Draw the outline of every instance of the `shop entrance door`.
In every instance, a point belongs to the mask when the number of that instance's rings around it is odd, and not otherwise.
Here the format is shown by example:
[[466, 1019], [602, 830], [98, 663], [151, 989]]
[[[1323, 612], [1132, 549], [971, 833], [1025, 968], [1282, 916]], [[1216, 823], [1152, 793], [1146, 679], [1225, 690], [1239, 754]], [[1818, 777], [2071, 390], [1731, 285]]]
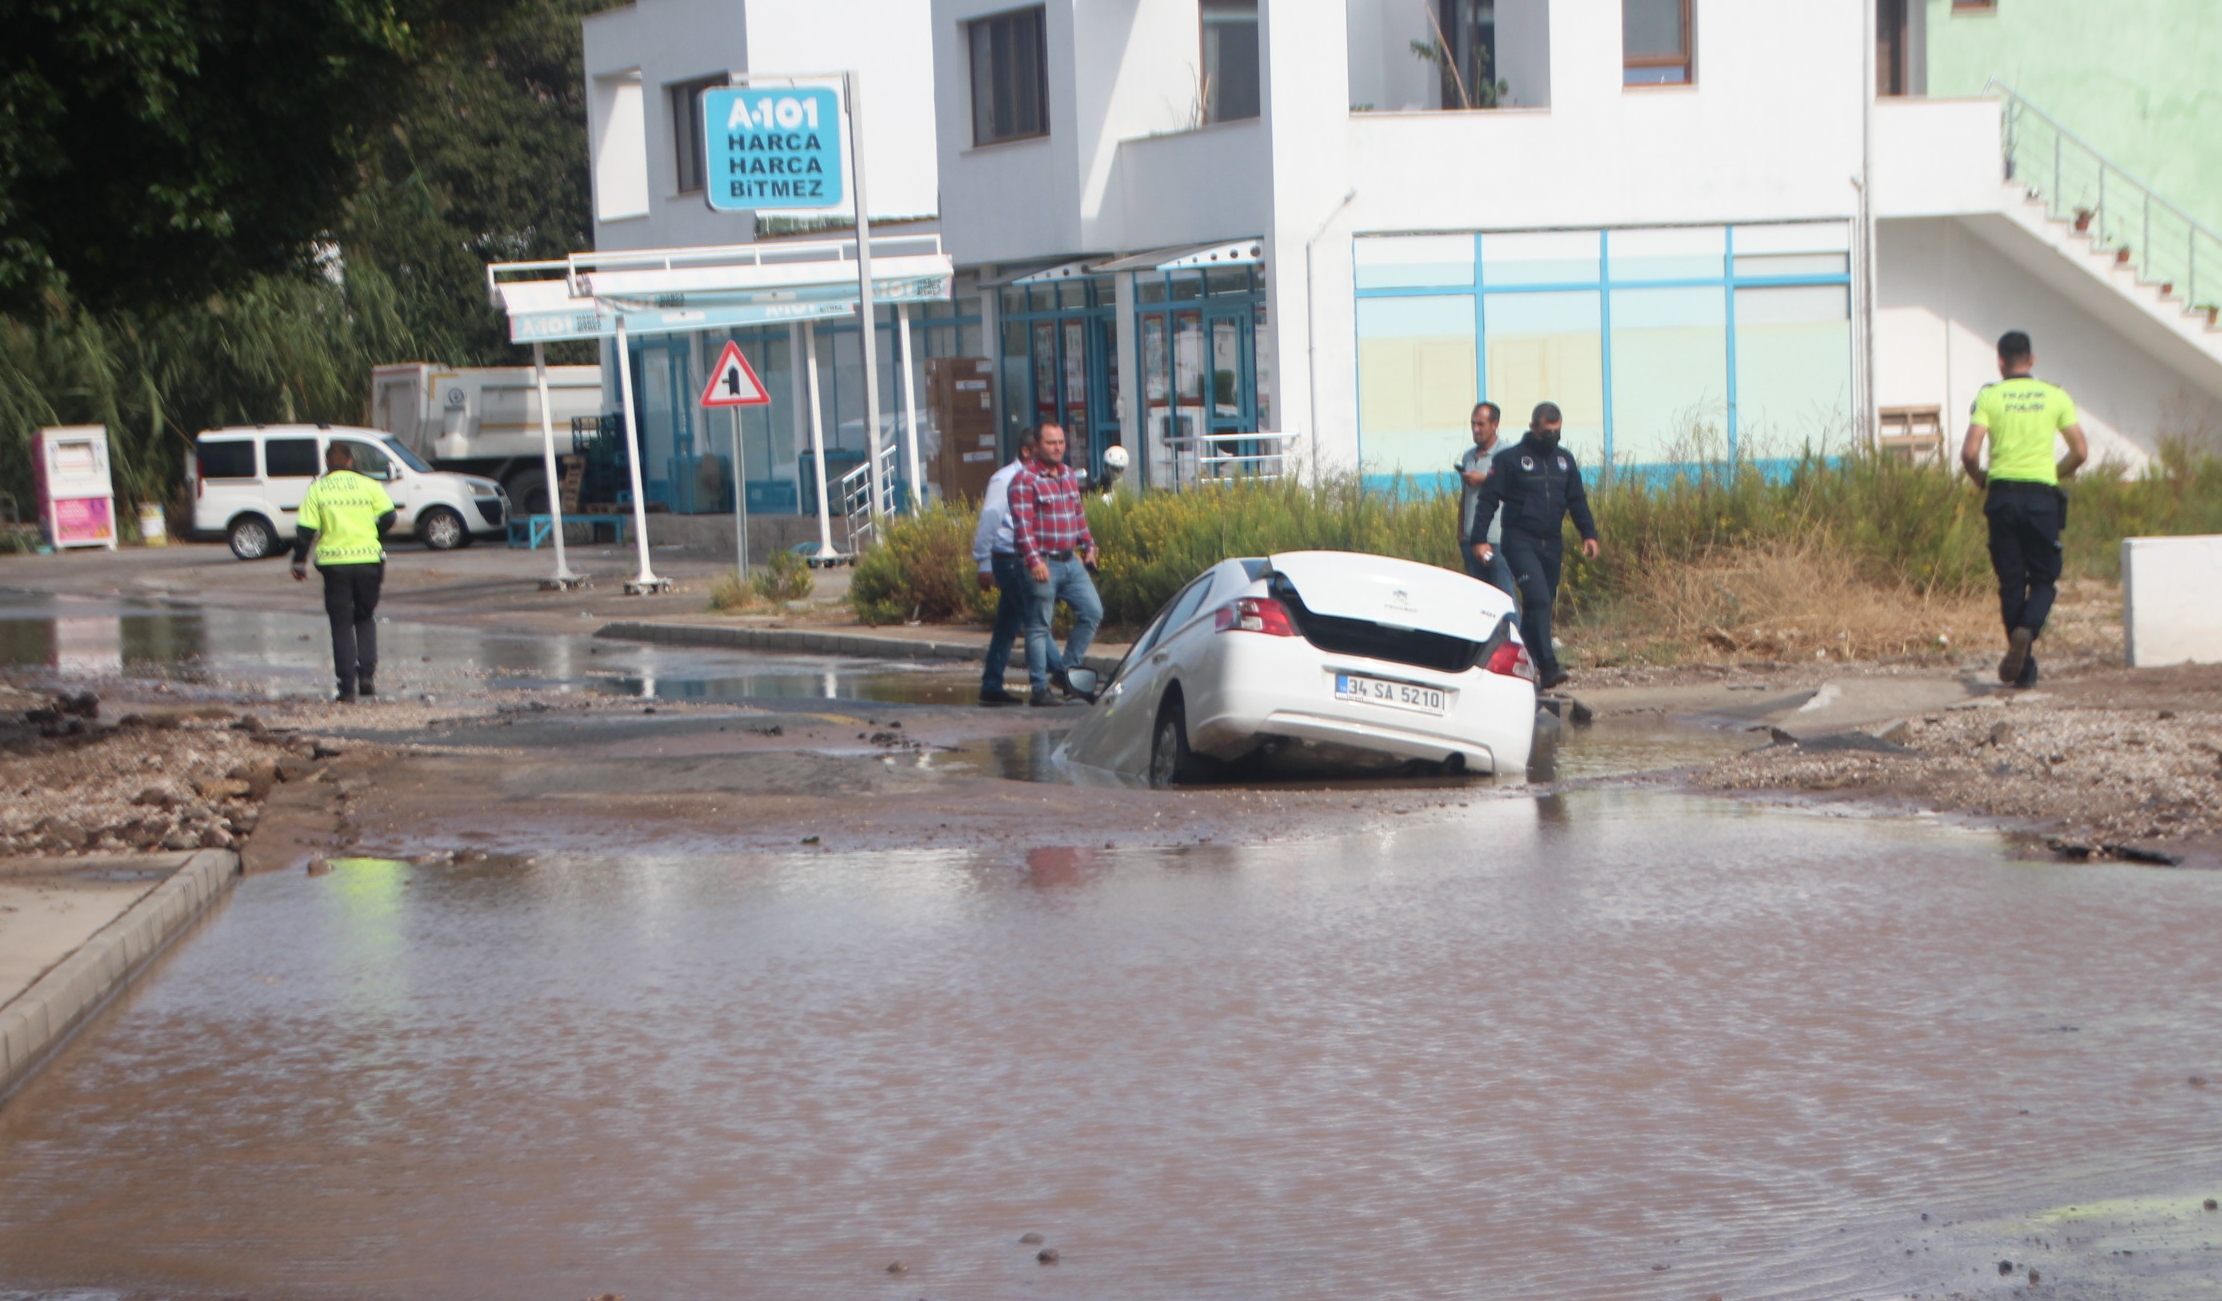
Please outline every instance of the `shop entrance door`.
[[1118, 382], [1113, 322], [1108, 312], [1097, 310], [1085, 314], [1068, 312], [1029, 323], [1029, 351], [1031, 355], [1032, 422], [1054, 421], [1065, 429], [1068, 441], [1067, 463], [1094, 476], [1100, 474], [1103, 448], [1118, 442], [1120, 427], [1114, 399]]

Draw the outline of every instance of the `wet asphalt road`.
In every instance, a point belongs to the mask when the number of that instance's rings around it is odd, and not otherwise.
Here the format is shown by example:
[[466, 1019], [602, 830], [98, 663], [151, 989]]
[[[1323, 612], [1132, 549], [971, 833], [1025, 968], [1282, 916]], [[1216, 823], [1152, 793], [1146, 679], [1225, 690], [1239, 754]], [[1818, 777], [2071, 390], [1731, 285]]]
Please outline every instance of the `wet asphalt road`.
[[[2049, 1296], [2196, 1296], [2215, 1277], [2195, 1206], [2222, 1168], [2222, 1090], [2187, 1083], [2222, 1075], [2222, 876], [2018, 861], [1994, 835], [1736, 805], [1663, 792], [1600, 789], [1489, 799], [1391, 831], [1267, 846], [749, 855], [564, 855], [421, 867], [379, 861], [251, 879], [143, 985], [0, 1114], [0, 1288], [180, 1297], [1251, 1297], [1824, 1298], [2007, 1293], [2037, 1263]], [[2134, 1197], [2152, 1218], [2190, 1207], [2184, 1232], [2032, 1219], [2054, 1208]], [[1031, 1231], [1061, 1251], [1052, 1273], [1018, 1237]]]

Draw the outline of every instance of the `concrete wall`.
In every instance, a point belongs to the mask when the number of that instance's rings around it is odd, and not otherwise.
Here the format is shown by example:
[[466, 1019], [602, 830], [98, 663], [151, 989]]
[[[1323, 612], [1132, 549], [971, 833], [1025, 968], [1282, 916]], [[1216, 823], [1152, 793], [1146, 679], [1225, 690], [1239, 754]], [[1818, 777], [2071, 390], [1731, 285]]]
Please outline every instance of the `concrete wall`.
[[1956, 447], [1978, 389], [1997, 378], [1995, 339], [2012, 328], [2029, 332], [2036, 346], [2039, 375], [2064, 387], [2076, 401], [2096, 459], [2110, 456], [2126, 465], [2142, 466], [2160, 436], [2173, 433], [2212, 437], [2222, 433], [2222, 399], [2161, 362], [2016, 263], [1961, 218], [1884, 219], [1878, 224], [1877, 403], [1880, 407], [1939, 406], [1947, 437]]
[[2213, 599], [2222, 589], [2222, 536], [2127, 538], [2122, 543], [2123, 598], [2127, 660], [2131, 667], [2151, 667], [2189, 662], [2222, 664], [2222, 603]]
[[[1123, 140], [1191, 130], [1200, 124], [1200, 15], [1197, 0], [1128, 0], [1104, 5], [1052, 0], [1045, 5], [1049, 126], [1047, 137], [982, 146], [972, 143], [970, 60], [964, 24], [1012, 8], [1011, 0], [932, 0], [931, 25], [936, 112], [941, 122], [939, 152], [946, 246], [958, 263], [1015, 261], [1122, 249], [1124, 192], [1117, 159]], [[1185, 183], [1205, 192], [1222, 189], [1212, 177], [1191, 175]]]
[[2084, 0], [2000, 0], [1994, 12], [1953, 11], [1950, 0], [1925, 0], [1928, 94], [1977, 95], [1992, 76], [2001, 79], [2129, 172], [2212, 228], [2222, 229], [2222, 80], [2222, 16], [2213, 0], [2120, 0], [2098, 5]]
[[[932, 67], [920, 56], [928, 40], [927, 8], [914, 0], [641, 0], [637, 4], [592, 15], [583, 21], [589, 96], [589, 134], [597, 181], [596, 247], [604, 251], [738, 243], [754, 238], [755, 224], [749, 213], [713, 213], [700, 192], [677, 193], [676, 147], [668, 86], [730, 71], [753, 71], [761, 74], [857, 71], [863, 76], [869, 199], [874, 217], [931, 215], [939, 207]], [[605, 220], [604, 179], [616, 158], [637, 147], [646, 163], [645, 213]], [[614, 91], [623, 76], [638, 71], [640, 122], [611, 120], [624, 98]], [[854, 185], [845, 180], [844, 191], [853, 200], [842, 208], [796, 216], [853, 215]]]

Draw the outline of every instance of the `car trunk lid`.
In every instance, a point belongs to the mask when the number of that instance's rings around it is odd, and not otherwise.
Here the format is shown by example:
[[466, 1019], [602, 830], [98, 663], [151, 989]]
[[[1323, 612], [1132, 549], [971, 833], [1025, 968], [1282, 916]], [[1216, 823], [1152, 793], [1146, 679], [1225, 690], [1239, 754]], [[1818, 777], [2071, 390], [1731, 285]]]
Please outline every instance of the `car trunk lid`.
[[1392, 558], [1344, 552], [1308, 551], [1275, 554], [1268, 559], [1273, 571], [1284, 577], [1300, 596], [1305, 609], [1318, 614], [1379, 624], [1389, 628], [1433, 633], [1475, 642], [1487, 641], [1505, 615], [1513, 612], [1512, 600], [1492, 586], [1437, 567]]

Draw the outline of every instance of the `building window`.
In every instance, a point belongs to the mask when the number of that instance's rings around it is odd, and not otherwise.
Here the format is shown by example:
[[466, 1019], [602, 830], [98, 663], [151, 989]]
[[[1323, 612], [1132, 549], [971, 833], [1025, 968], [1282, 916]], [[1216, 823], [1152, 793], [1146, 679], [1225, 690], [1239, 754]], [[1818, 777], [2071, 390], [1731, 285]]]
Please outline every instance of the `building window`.
[[1048, 135], [1044, 8], [1034, 7], [971, 21], [967, 26], [971, 61], [974, 145], [983, 145]]
[[670, 85], [667, 89], [670, 104], [672, 133], [675, 155], [675, 191], [681, 195], [703, 191], [706, 148], [701, 93], [707, 89], [728, 85], [728, 77], [722, 75]]
[[1671, 85], [1692, 83], [1692, 0], [1623, 0], [1624, 38], [1624, 85]]
[[1212, 123], [1257, 117], [1261, 114], [1258, 0], [1201, 0], [1202, 70], [1199, 94], [1202, 104], [1202, 121]]
[[1425, 8], [1430, 39], [1414, 43], [1414, 53], [1437, 66], [1439, 85], [1439, 107], [1447, 111], [1496, 107], [1507, 88], [1497, 77], [1495, 56], [1496, 0], [1435, 0]]
[[599, 124], [592, 151], [596, 218], [603, 223], [643, 216], [649, 212], [648, 175], [642, 81], [638, 69], [593, 79], [593, 103]]
[[1781, 464], [1812, 450], [1843, 447], [1852, 430], [1850, 226], [1842, 221], [1776, 224], [1361, 237], [1354, 245], [1361, 475], [1373, 485], [1451, 486], [1447, 463], [1465, 444], [1467, 414], [1477, 398], [1499, 403], [1515, 431], [1540, 400], [1560, 405], [1568, 443], [1594, 466], [1657, 467], [1734, 459]]
[[1907, 0], [1876, 0], [1876, 92], [1882, 96], [1903, 96], [1909, 92], [1908, 60], [1909, 40], [1909, 17]]

